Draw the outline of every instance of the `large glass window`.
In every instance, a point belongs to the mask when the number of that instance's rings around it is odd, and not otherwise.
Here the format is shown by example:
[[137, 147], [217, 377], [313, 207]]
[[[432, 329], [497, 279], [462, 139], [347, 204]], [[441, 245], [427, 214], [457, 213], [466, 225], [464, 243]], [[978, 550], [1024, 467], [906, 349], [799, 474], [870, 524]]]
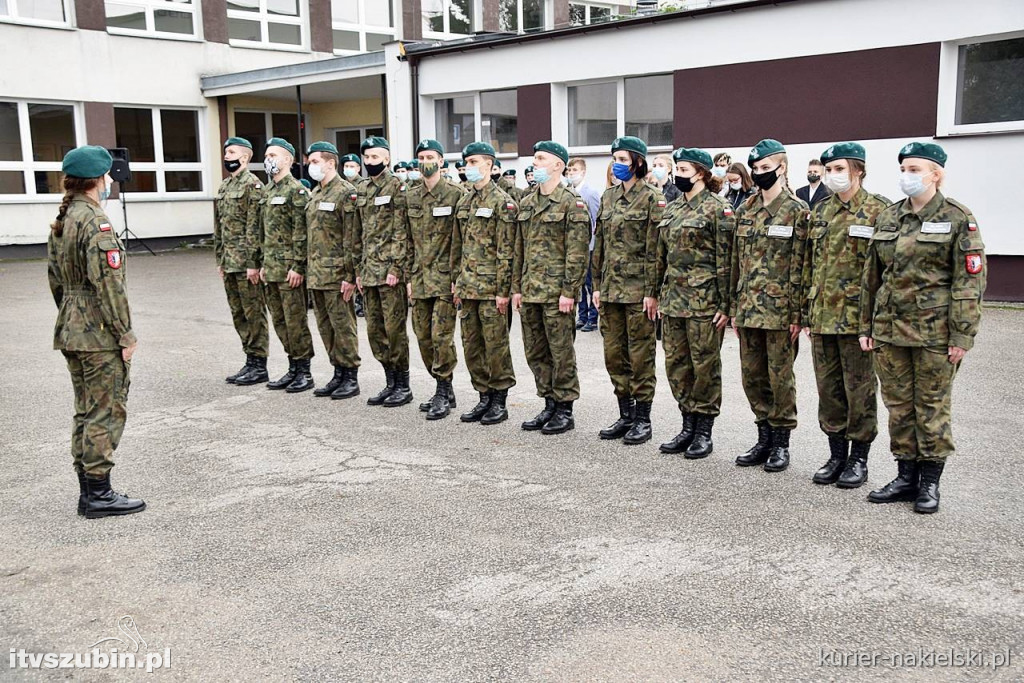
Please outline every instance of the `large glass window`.
[[546, 29], [550, 28], [548, 18], [548, 0], [500, 0], [499, 9], [499, 25], [503, 31], [521, 33]]
[[303, 21], [301, 13], [302, 3], [297, 0], [227, 0], [228, 29], [231, 44], [272, 46], [278, 48], [300, 48], [304, 45]]
[[66, 25], [68, 14], [65, 0], [0, 0], [0, 18], [27, 23], [52, 24]]
[[572, 2], [570, 5], [570, 24], [574, 26], [586, 25], [608, 21], [613, 18], [613, 7], [609, 5], [594, 4], [587, 2]]
[[252, 144], [254, 152], [248, 169], [265, 181], [266, 177], [262, 168], [263, 154], [267, 141], [272, 137], [281, 137], [293, 144], [297, 151], [304, 149], [304, 142], [298, 140], [298, 125], [296, 113], [239, 111], [234, 112], [234, 135], [245, 138]]
[[156, 36], [180, 36], [195, 37], [197, 23], [195, 13], [195, 6], [191, 0], [118, 0], [105, 2], [107, 28], [109, 33], [142, 34]]
[[480, 93], [480, 111], [481, 139], [489, 142], [499, 154], [504, 153], [516, 153], [518, 149], [517, 124], [517, 90], [503, 90], [484, 92]]
[[618, 84], [613, 82], [570, 86], [568, 92], [569, 146], [574, 147], [609, 145], [617, 135], [618, 128], [617, 115], [617, 102]]
[[332, 0], [332, 21], [334, 41], [334, 52], [345, 53], [374, 51], [382, 49], [384, 44], [395, 39], [394, 20], [394, 6], [392, 0]]
[[673, 115], [673, 81], [671, 75], [666, 74], [625, 79], [625, 134], [640, 137], [650, 146], [672, 145]]
[[75, 108], [72, 104], [0, 101], [0, 195], [53, 195], [62, 193], [60, 168], [64, 155], [76, 146], [81, 136], [75, 114]]
[[128, 107], [114, 107], [116, 146], [128, 148], [132, 178], [125, 188], [128, 192], [157, 193], [199, 193], [203, 191], [203, 173], [200, 135], [199, 112], [195, 110], [159, 109]]
[[1024, 90], [1021, 86], [1024, 81], [1024, 38], [1011, 39], [960, 45], [958, 52], [957, 88], [955, 125], [998, 123], [1024, 121]]
[[424, 33], [443, 37], [457, 35], [468, 35], [472, 33], [475, 25], [474, 0], [422, 0], [422, 16]]
[[447, 150], [460, 150], [470, 143], [476, 141], [475, 118], [475, 99], [473, 95], [435, 100], [435, 132], [438, 139]]
[[571, 147], [607, 146], [616, 136], [633, 135], [645, 140], [649, 147], [670, 147], [673, 139], [673, 83], [671, 74], [662, 74], [622, 79], [601, 83], [570, 86], [567, 88], [568, 104], [569, 143]]

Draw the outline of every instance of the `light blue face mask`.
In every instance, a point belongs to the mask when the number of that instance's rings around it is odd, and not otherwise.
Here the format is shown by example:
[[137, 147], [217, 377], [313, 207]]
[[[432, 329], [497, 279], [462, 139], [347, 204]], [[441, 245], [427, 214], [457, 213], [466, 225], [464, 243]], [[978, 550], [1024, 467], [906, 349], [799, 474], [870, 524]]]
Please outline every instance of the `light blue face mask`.
[[538, 184], [542, 184], [548, 181], [551, 177], [547, 169], [542, 167], [538, 167], [534, 167], [533, 175], [534, 179]]
[[466, 176], [468, 182], [474, 183], [478, 182], [484, 178], [483, 174], [478, 167], [474, 166], [466, 166], [465, 172]]
[[99, 196], [100, 203], [106, 202], [108, 200], [110, 193], [110, 185], [105, 183], [104, 184], [104, 189], [100, 191]]
[[921, 174], [905, 172], [901, 174], [899, 181], [899, 186], [902, 192], [909, 197], [913, 197], [922, 194], [927, 188]]
[[659, 182], [663, 180], [667, 177], [667, 169], [660, 167], [655, 167], [652, 169], [652, 173]]
[[350, 167], [344, 169], [343, 172], [346, 178], [351, 178], [355, 177], [360, 172], [356, 169]]

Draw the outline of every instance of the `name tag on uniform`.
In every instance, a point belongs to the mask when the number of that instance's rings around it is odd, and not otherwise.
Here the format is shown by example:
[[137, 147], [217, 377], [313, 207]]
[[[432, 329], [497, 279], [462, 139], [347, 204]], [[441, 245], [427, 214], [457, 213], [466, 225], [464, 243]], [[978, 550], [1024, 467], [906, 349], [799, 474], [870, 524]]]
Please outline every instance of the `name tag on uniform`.
[[849, 236], [859, 238], [870, 239], [874, 233], [874, 229], [872, 226], [854, 225], [849, 226]]
[[391, 202], [391, 198], [390, 194], [385, 196], [379, 196], [375, 197], [374, 201], [374, 205], [377, 206], [389, 204]]
[[921, 233], [936, 234], [948, 234], [951, 230], [951, 222], [924, 222], [921, 229]]
[[450, 216], [452, 213], [453, 207], [449, 206], [444, 207], [434, 207], [432, 213], [433, 217]]
[[486, 207], [480, 207], [475, 211], [475, 216], [480, 217], [491, 217], [493, 214], [493, 209]]
[[335, 203], [331, 202], [321, 201], [318, 206], [319, 211], [334, 211], [336, 207]]
[[286, 203], [286, 198], [282, 196], [279, 196], [271, 198], [270, 203], [272, 205], [282, 205]]
[[793, 226], [777, 225], [769, 225], [767, 233], [769, 237], [784, 238], [788, 238], [792, 237], [794, 229]]

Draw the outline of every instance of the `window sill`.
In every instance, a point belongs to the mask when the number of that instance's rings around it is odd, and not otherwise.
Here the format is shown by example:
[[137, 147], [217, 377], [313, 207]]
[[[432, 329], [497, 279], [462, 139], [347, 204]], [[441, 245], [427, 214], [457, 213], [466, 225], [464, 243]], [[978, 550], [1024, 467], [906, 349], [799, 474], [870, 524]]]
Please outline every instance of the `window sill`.
[[269, 51], [276, 51], [294, 53], [310, 52], [311, 50], [303, 46], [295, 46], [282, 44], [260, 43], [249, 41], [233, 40], [228, 41], [231, 47]]
[[[138, 193], [128, 191], [126, 205], [162, 202], [205, 202], [214, 200], [214, 196], [201, 193]], [[0, 195], [0, 205], [51, 205], [56, 209], [62, 198], [63, 194], [51, 194], [49, 195]], [[115, 206], [120, 212], [120, 200], [112, 198], [108, 202], [105, 211], [110, 212]]]
[[1024, 133], [1024, 121], [1006, 122], [942, 126], [938, 127], [935, 138], [945, 138], [986, 135]]
[[114, 27], [107, 27], [107, 34], [125, 37], [152, 39], [168, 40], [180, 42], [203, 43], [203, 39], [193, 35], [167, 33], [152, 31], [138, 31], [130, 29], [122, 29]]
[[69, 31], [74, 31], [77, 29], [68, 22], [55, 22], [25, 18], [4, 16], [0, 18], [0, 24], [6, 24], [26, 26], [37, 28], [45, 28]]

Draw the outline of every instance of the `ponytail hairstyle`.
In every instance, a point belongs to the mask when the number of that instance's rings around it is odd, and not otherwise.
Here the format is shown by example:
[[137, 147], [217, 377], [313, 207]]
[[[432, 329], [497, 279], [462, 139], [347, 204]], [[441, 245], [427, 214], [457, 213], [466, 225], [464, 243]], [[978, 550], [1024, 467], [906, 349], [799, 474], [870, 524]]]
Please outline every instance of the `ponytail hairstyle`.
[[705, 185], [712, 194], [717, 194], [721, 191], [723, 184], [723, 178], [714, 176], [711, 170], [699, 164], [693, 164], [697, 171], [697, 176]]
[[61, 236], [63, 232], [64, 220], [73, 198], [77, 195], [83, 194], [98, 184], [99, 178], [81, 178], [64, 175], [62, 181], [65, 192], [60, 205], [57, 216], [50, 226], [52, 231], [55, 236]]

